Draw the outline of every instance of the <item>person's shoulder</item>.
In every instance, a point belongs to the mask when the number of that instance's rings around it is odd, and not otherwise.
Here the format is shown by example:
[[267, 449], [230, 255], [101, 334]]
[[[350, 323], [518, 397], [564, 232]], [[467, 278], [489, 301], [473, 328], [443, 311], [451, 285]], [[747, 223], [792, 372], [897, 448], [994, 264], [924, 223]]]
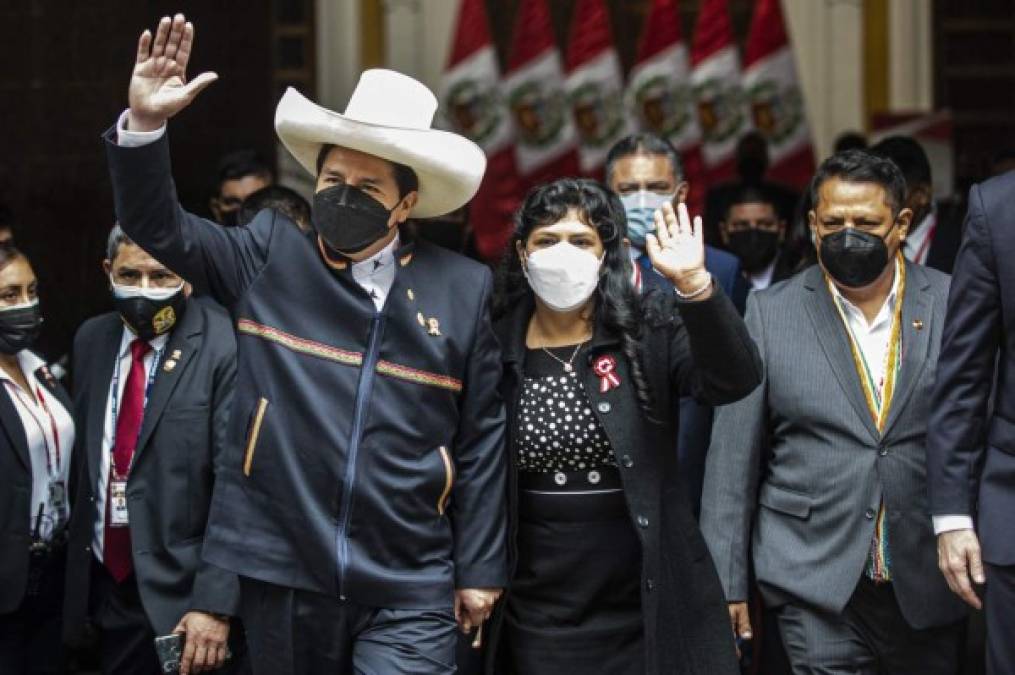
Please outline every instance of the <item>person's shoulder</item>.
[[1007, 204], [1010, 200], [1011, 195], [1015, 188], [1015, 170], [996, 176], [973, 186], [979, 190], [981, 197], [985, 202], [993, 200], [1002, 200]]
[[733, 254], [729, 252], [709, 245], [705, 245], [706, 268], [713, 274], [726, 274], [737, 271], [740, 266], [739, 259]]
[[122, 320], [117, 312], [112, 311], [94, 316], [84, 321], [78, 328], [75, 334], [74, 341], [75, 345], [81, 343], [93, 341], [98, 336], [111, 329], [112, 326], [122, 326]]
[[806, 287], [813, 286], [816, 282], [815, 275], [820, 276], [815, 264], [790, 277], [774, 283], [764, 289], [752, 290], [750, 296], [756, 305], [760, 303], [777, 307], [785, 306], [799, 296]]
[[950, 287], [951, 275], [931, 267], [909, 263], [908, 274], [920, 282], [922, 286], [930, 288], [938, 297], [946, 299]]
[[200, 314], [203, 324], [203, 332], [217, 340], [234, 341], [232, 316], [219, 304], [209, 297], [193, 297], [188, 298], [188, 312], [193, 311]]

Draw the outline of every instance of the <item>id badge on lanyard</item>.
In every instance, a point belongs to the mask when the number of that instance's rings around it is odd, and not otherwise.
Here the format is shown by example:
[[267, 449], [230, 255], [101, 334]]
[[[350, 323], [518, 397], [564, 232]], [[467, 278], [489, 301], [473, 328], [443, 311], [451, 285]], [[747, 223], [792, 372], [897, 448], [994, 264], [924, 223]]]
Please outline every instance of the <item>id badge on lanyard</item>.
[[109, 500], [109, 523], [110, 527], [125, 527], [129, 526], [129, 518], [127, 506], [127, 483], [126, 479], [120, 479], [112, 476], [110, 477]]
[[[129, 526], [129, 515], [127, 507], [127, 477], [117, 476], [115, 469], [115, 460], [110, 456], [109, 493], [109, 501], [108, 514], [109, 526], [116, 528]], [[145, 391], [144, 408], [146, 409], [150, 392], [154, 382], [162, 350], [156, 350], [151, 363]], [[112, 424], [115, 429], [118, 412], [118, 406], [117, 395], [119, 391], [119, 361], [117, 364], [111, 389], [113, 393], [111, 407]]]

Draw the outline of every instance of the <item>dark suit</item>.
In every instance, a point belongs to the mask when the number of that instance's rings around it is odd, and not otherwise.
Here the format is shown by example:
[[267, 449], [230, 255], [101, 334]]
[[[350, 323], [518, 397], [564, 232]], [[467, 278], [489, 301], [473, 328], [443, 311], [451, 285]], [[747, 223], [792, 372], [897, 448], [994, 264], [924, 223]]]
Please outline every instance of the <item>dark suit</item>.
[[[936, 515], [967, 515], [975, 517], [984, 560], [987, 564], [986, 609], [989, 667], [995, 673], [1015, 673], [1015, 579], [1015, 539], [1012, 535], [1012, 517], [1015, 513], [1015, 264], [1015, 211], [1011, 202], [1015, 189], [1015, 171], [974, 186], [970, 192], [964, 239], [955, 264], [929, 431], [928, 459], [931, 512]], [[991, 407], [991, 392], [996, 379]]]
[[[50, 553], [33, 555], [30, 551], [32, 540], [31, 526], [32, 466], [27, 439], [21, 417], [7, 392], [0, 390], [0, 520], [0, 673], [27, 673], [60, 672], [62, 658], [60, 636], [60, 606], [62, 599], [63, 571], [66, 554], [62, 535], [55, 535], [53, 549]], [[34, 378], [59, 400], [68, 411], [72, 410], [71, 402], [63, 388], [52, 378], [37, 372]], [[28, 593], [31, 574], [35, 591]]]
[[[99, 477], [104, 429], [114, 364], [119, 355], [124, 326], [118, 314], [110, 313], [91, 319], [80, 328], [74, 341], [75, 411], [78, 422], [78, 485], [70, 528], [65, 630], [69, 642], [83, 642], [89, 617], [102, 624], [103, 603], [114, 597], [142, 611], [148, 625], [139, 629], [145, 636], [136, 638], [138, 649], [154, 654], [149, 638], [169, 633], [189, 610], [236, 616], [240, 592], [236, 575], [200, 560], [213, 488], [224, 457], [224, 437], [232, 401], [236, 369], [236, 348], [230, 320], [222, 309], [205, 301], [190, 299], [179, 323], [173, 328], [157, 371], [145, 412], [127, 488], [134, 574], [118, 588], [94, 557], [91, 549], [97, 514], [95, 494]], [[116, 658], [106, 649], [123, 647], [103, 641], [104, 657]]]
[[[944, 274], [908, 262], [901, 312], [902, 360], [887, 422], [880, 432], [872, 419], [852, 355], [849, 338], [820, 268], [815, 265], [788, 281], [752, 294], [746, 321], [765, 363], [765, 382], [747, 398], [719, 409], [708, 458], [701, 524], [730, 602], [747, 599], [750, 557], [767, 606], [780, 608], [781, 632], [796, 665], [809, 662], [816, 672], [944, 672], [957, 661], [959, 621], [966, 615], [963, 607], [949, 591], [937, 569], [935, 542], [925, 497], [925, 459], [930, 392], [933, 385], [949, 279]], [[863, 577], [870, 550], [878, 508], [885, 504], [893, 582], [873, 592]], [[861, 636], [843, 640], [824, 639], [845, 631]], [[870, 663], [875, 654], [885, 659], [877, 668]], [[855, 658], [854, 667], [845, 667], [846, 657]]]
[[965, 205], [959, 200], [936, 201], [935, 208], [935, 214], [934, 231], [923, 264], [951, 275], [957, 254], [961, 244], [963, 231], [963, 219], [965, 212]]

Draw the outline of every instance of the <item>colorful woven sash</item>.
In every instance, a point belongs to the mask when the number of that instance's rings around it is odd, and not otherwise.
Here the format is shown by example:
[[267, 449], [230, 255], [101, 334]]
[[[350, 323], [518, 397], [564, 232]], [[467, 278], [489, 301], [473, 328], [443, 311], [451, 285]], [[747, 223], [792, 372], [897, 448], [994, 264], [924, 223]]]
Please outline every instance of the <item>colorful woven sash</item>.
[[[879, 433], [883, 433], [889, 415], [901, 362], [902, 309], [905, 290], [905, 266], [899, 252], [895, 261], [898, 283], [888, 345], [884, 358], [883, 376], [880, 382], [876, 381], [857, 339], [851, 328], [840, 298], [834, 291], [831, 280], [825, 278], [849, 337], [854, 364], [863, 389], [869, 411]], [[877, 517], [871, 550], [865, 572], [867, 576], [876, 582], [892, 581], [885, 506], [882, 498]]]

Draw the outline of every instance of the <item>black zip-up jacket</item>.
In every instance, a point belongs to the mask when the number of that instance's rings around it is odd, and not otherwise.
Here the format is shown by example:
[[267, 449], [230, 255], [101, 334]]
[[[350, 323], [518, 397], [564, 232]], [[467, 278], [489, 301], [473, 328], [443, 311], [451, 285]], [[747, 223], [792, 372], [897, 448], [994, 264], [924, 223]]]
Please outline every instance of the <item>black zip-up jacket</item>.
[[139, 148], [117, 147], [114, 129], [105, 134], [117, 215], [124, 230], [143, 249], [230, 309], [236, 324], [238, 355], [236, 392], [227, 437], [230, 457], [216, 485], [203, 551], [205, 560], [245, 577], [346, 598], [368, 606], [398, 609], [451, 608], [454, 588], [494, 588], [506, 585], [504, 407], [497, 390], [501, 369], [499, 349], [489, 319], [490, 272], [477, 263], [425, 243], [404, 245], [396, 254], [396, 277], [381, 313], [344, 264], [326, 263], [315, 242], [282, 216], [265, 210], [246, 228], [223, 228], [185, 212], [178, 203], [171, 175], [167, 138]]

